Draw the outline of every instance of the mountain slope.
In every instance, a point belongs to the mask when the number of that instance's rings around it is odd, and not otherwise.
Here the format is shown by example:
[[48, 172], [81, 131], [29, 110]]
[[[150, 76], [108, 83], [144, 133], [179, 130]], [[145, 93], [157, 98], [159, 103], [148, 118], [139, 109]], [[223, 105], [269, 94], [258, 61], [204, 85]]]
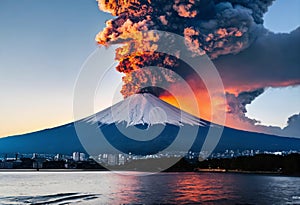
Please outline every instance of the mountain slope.
[[127, 126], [131, 126], [141, 124], [146, 124], [150, 126], [157, 124], [170, 124], [179, 126], [186, 125], [205, 125], [206, 123], [202, 120], [179, 109], [159, 99], [151, 94], [145, 93], [140, 94], [136, 94], [126, 98], [126, 99], [96, 114], [96, 117], [92, 116], [83, 120], [90, 123], [95, 123], [108, 124], [125, 122]]
[[[156, 153], [166, 148], [176, 140], [177, 135], [183, 128], [186, 130], [184, 138], [173, 149], [179, 151], [182, 149], [181, 145], [191, 140], [192, 132], [198, 130], [196, 138], [191, 149], [196, 152], [200, 151], [211, 123], [197, 118], [174, 107], [164, 102], [152, 95], [143, 93], [131, 96], [109, 108], [102, 111], [94, 115], [76, 122], [88, 126], [92, 125], [96, 128], [102, 131], [105, 136], [105, 141], [115, 148], [126, 153], [130, 152], [134, 154], [149, 154]], [[17, 152], [24, 153], [55, 153], [70, 154], [75, 151], [85, 152], [76, 133], [74, 124], [70, 123], [59, 127], [22, 135], [3, 138], [0, 139], [0, 153], [13, 153]], [[300, 139], [283, 137], [237, 130], [225, 127], [221, 138], [215, 150], [216, 151], [222, 151], [228, 149], [238, 150], [255, 149], [271, 151], [294, 150], [300, 151]], [[105, 143], [100, 143], [91, 141], [95, 148], [94, 153], [101, 153], [109, 152]], [[91, 136], [98, 140], [98, 136]]]

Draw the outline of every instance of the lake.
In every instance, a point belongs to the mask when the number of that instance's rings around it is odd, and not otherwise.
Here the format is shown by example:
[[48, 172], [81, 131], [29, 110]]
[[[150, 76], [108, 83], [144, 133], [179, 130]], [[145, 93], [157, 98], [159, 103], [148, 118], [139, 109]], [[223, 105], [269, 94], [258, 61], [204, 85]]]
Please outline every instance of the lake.
[[151, 204], [155, 203], [164, 204], [184, 204], [188, 203], [217, 204], [300, 204], [300, 177], [295, 177], [246, 174], [224, 173], [196, 173], [192, 172], [172, 173], [161, 173], [143, 176], [132, 175], [127, 173], [118, 174], [110, 172], [2, 172], [0, 175], [0, 204], [109, 204]]

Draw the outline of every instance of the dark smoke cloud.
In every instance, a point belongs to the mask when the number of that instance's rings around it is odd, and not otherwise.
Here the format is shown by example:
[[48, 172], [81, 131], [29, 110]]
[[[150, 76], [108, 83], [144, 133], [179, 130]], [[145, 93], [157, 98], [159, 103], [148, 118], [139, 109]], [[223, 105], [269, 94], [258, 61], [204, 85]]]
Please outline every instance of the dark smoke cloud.
[[[261, 36], [248, 48], [238, 54], [222, 56], [214, 60], [214, 62], [222, 77], [226, 89], [235, 93], [235, 94], [227, 94], [228, 106], [232, 111], [228, 114], [228, 118], [232, 118], [232, 123], [239, 124], [235, 127], [256, 131], [284, 136], [296, 137], [300, 136], [299, 128], [297, 129], [296, 123], [289, 119], [288, 126], [284, 129], [274, 126], [261, 126], [259, 121], [255, 119], [251, 119], [246, 116], [246, 107], [241, 104], [240, 94], [236, 97], [236, 93], [257, 89], [269, 87], [280, 87], [300, 85], [300, 60], [299, 56], [300, 50], [300, 27], [289, 34], [277, 34], [270, 32]], [[252, 97], [257, 97], [254, 92]]]
[[[109, 12], [117, 17], [108, 21], [106, 28], [97, 35], [96, 40], [99, 44], [107, 46], [111, 44], [123, 44], [123, 46], [116, 50], [116, 60], [121, 61], [117, 69], [119, 71], [125, 73], [123, 80], [124, 84], [121, 93], [126, 97], [141, 89], [142, 85], [137, 82], [151, 83], [144, 81], [151, 78], [139, 78], [147, 75], [134, 75], [130, 72], [142, 73], [135, 71], [146, 66], [151, 62], [161, 61], [165, 58], [170, 58], [170, 56], [160, 55], [155, 54], [151, 55], [140, 52], [136, 52], [132, 53], [133, 50], [137, 51], [140, 47], [147, 48], [153, 48], [152, 43], [158, 41], [155, 36], [144, 36], [142, 31], [155, 30], [167, 31], [184, 36], [187, 46], [197, 55], [207, 54], [214, 59], [221, 55], [232, 54], [238, 53], [246, 48], [260, 35], [267, 31], [263, 27], [263, 15], [274, 0], [255, 0], [251, 1], [247, 0], [172, 0], [168, 1], [152, 0], [98, 0], [99, 8], [104, 11]], [[174, 78], [171, 76], [163, 76], [161, 79]], [[153, 71], [152, 75], [159, 76], [159, 74]], [[135, 39], [131, 38], [135, 35]], [[133, 80], [133, 77], [138, 79]]]
[[260, 122], [256, 120], [246, 117], [247, 110], [246, 109], [246, 105], [247, 105], [251, 104], [253, 100], [264, 92], [264, 90], [263, 88], [248, 92], [242, 92], [236, 96], [236, 95], [230, 93], [226, 93], [227, 105], [227, 111], [228, 115], [232, 115], [242, 121], [248, 123], [255, 125], [255, 124]]
[[227, 88], [239, 88], [243, 90], [251, 90], [263, 87], [280, 87], [296, 85], [300, 85], [300, 60], [299, 56], [300, 50], [300, 27], [289, 34], [276, 34], [269, 32], [265, 35], [261, 36], [247, 49], [236, 55], [229, 55], [220, 57], [213, 61], [219, 71], [224, 83]]
[[118, 43], [121, 41], [128, 41], [128, 36], [129, 32], [134, 32], [150, 30], [154, 29], [176, 33], [180, 35], [184, 35], [188, 44], [194, 52], [201, 54], [200, 48], [205, 51], [211, 58], [216, 58], [221, 55], [228, 54], [237, 53], [246, 48], [252, 43], [257, 36], [266, 31], [262, 26], [263, 20], [263, 15], [274, 0], [251, 0], [253, 1], [245, 0], [172, 0], [168, 1], [152, 0], [98, 0], [100, 9], [104, 11], [109, 12], [118, 17], [107, 22], [107, 26], [97, 37], [97, 41], [101, 44]]
[[[179, 68], [170, 56], [153, 53], [141, 53], [137, 52], [130, 54], [132, 50], [137, 50], [141, 47], [146, 48], [151, 47], [153, 42], [159, 42], [154, 36], [147, 36], [141, 41], [133, 41], [132, 35], [140, 39], [143, 35], [143, 31], [158, 30], [171, 32], [184, 36], [187, 46], [197, 55], [208, 54], [213, 60], [222, 77], [227, 92], [228, 110], [228, 115], [245, 125], [245, 129], [275, 134], [284, 135], [294, 129], [294, 117], [286, 128], [270, 127], [259, 125], [259, 121], [246, 117], [246, 105], [251, 104], [256, 97], [263, 93], [265, 87], [281, 87], [300, 84], [300, 60], [299, 56], [300, 50], [300, 28], [289, 34], [274, 34], [263, 27], [263, 17], [274, 0], [171, 0], [167, 1], [155, 0], [98, 0], [99, 8], [117, 17], [106, 22], [107, 27], [97, 35], [96, 40], [100, 45], [121, 44], [120, 48], [116, 50], [116, 59], [120, 62], [116, 69], [124, 73], [122, 94], [126, 97], [138, 91], [145, 85], [155, 83], [160, 84], [159, 81], [165, 81], [171, 84], [176, 81], [171, 72], [160, 73], [147, 69], [140, 69], [146, 66], [157, 66], [166, 67], [174, 70]], [[299, 137], [299, 131], [296, 130]]]
[[287, 125], [286, 127], [282, 128], [275, 126], [269, 126], [261, 125], [259, 120], [253, 119], [246, 116], [247, 111], [246, 106], [252, 103], [254, 99], [261, 95], [264, 91], [263, 88], [248, 92], [243, 92], [237, 95], [237, 96], [228, 92], [226, 95], [228, 107], [227, 110], [228, 115], [227, 116], [228, 120], [234, 122], [238, 127], [257, 132], [261, 132], [269, 134], [273, 134], [281, 136], [290, 137], [296, 137], [300, 138], [300, 113], [292, 116], [288, 118]]

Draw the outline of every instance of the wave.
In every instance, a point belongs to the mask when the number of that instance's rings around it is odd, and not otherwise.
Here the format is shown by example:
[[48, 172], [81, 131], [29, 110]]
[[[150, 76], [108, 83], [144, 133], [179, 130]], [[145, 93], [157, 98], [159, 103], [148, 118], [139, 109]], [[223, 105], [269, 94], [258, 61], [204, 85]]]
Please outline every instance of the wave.
[[1, 204], [6, 205], [18, 204], [23, 205], [28, 204], [33, 205], [54, 204], [60, 205], [73, 203], [77, 203], [85, 201], [93, 200], [98, 198], [98, 194], [84, 193], [59, 193], [55, 194], [48, 195], [32, 196], [18, 196], [0, 197]]

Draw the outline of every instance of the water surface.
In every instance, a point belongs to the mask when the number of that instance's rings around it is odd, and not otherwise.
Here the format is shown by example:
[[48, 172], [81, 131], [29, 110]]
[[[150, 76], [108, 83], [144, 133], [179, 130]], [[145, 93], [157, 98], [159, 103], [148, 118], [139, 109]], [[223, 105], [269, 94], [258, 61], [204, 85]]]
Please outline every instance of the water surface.
[[10, 172], [6, 173], [0, 173], [0, 204], [135, 204], [139, 203], [148, 204], [158, 203], [163, 204], [188, 204], [192, 203], [213, 204], [300, 204], [300, 178], [294, 177], [245, 174], [215, 173], [162, 173], [144, 176], [137, 176], [117, 174], [109, 172], [32, 172], [25, 173], [15, 172]]

